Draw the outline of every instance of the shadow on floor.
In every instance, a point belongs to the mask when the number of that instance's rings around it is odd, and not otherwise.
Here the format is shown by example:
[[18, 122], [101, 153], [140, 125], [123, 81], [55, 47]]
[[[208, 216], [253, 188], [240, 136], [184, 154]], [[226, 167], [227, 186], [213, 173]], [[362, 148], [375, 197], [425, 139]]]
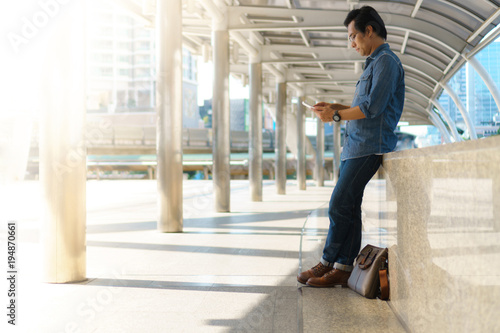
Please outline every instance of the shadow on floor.
[[259, 249], [237, 248], [214, 247], [210, 246], [173, 245], [167, 244], [155, 244], [137, 243], [119, 242], [97, 241], [91, 241], [87, 241], [87, 246], [121, 248], [146, 250], [161, 251], [176, 251], [196, 253], [225, 254], [225, 255], [244, 256], [273, 257], [282, 258], [293, 256], [298, 257], [298, 251], [265, 250]]

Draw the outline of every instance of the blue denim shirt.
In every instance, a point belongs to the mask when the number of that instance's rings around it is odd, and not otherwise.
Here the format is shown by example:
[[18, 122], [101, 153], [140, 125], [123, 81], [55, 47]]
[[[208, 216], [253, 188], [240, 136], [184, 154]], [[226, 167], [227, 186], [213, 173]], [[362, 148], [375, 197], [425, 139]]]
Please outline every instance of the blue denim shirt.
[[364, 71], [357, 83], [354, 97], [351, 107], [359, 106], [366, 117], [365, 119], [346, 121], [344, 146], [341, 156], [341, 160], [356, 158], [370, 155], [390, 152], [396, 147], [397, 137], [394, 131], [401, 116], [403, 108], [405, 95], [404, 70], [398, 57], [390, 50], [389, 45], [385, 43], [377, 48], [366, 60]]

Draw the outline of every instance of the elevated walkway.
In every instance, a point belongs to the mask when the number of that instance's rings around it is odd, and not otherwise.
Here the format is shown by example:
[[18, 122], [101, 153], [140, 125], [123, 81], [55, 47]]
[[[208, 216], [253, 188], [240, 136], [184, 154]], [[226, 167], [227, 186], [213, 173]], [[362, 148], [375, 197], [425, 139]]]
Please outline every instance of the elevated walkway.
[[[155, 154], [148, 154], [146, 155], [88, 155], [86, 164], [88, 172], [87, 179], [98, 179], [115, 178], [155, 179], [156, 175], [157, 159]], [[199, 154], [183, 154], [183, 172], [198, 171], [202, 171], [206, 180], [212, 172], [213, 160], [212, 153], [201, 153]], [[248, 152], [242, 152], [240, 153], [231, 153], [230, 158], [230, 163], [231, 175], [235, 178], [239, 176], [247, 177], [249, 169], [249, 156]], [[263, 153], [263, 174], [270, 179], [274, 179], [275, 169], [275, 152], [271, 153]], [[28, 162], [28, 171], [30, 179], [37, 179], [39, 170], [39, 161], [38, 157], [32, 157]], [[287, 175], [293, 175], [296, 171], [297, 162], [295, 157], [292, 153], [288, 153], [286, 166], [287, 170]], [[333, 171], [333, 152], [325, 152], [325, 170], [330, 176]], [[306, 171], [307, 175], [313, 175], [313, 171], [315, 163], [312, 155], [306, 155]], [[132, 176], [130, 172], [138, 172]]]
[[[46, 284], [38, 282], [41, 269], [40, 251], [38, 242], [41, 231], [39, 227], [40, 214], [39, 183], [35, 181], [21, 183], [8, 189], [7, 206], [17, 212], [19, 243], [19, 327], [21, 332], [174, 332], [317, 332], [374, 331], [385, 326], [387, 332], [401, 332], [385, 302], [365, 299], [348, 289], [335, 288], [328, 290], [300, 288], [296, 280], [299, 256], [305, 266], [317, 260], [318, 249], [327, 230], [324, 209], [334, 185], [327, 181], [325, 187], [317, 187], [309, 180], [306, 191], [298, 191], [296, 181], [288, 181], [286, 195], [276, 195], [274, 181], [264, 181], [264, 202], [251, 202], [247, 181], [231, 181], [231, 213], [213, 213], [212, 181], [184, 181], [184, 232], [169, 234], [156, 232], [156, 182], [145, 180], [87, 181], [87, 281], [73, 284]], [[304, 222], [311, 211], [317, 212], [305, 224], [301, 255], [299, 250]], [[367, 198], [365, 205], [372, 215], [376, 211], [367, 207], [375, 202]], [[369, 188], [370, 194], [380, 188], [375, 185]], [[374, 325], [372, 315], [379, 320]], [[365, 233], [373, 231], [367, 226]]]

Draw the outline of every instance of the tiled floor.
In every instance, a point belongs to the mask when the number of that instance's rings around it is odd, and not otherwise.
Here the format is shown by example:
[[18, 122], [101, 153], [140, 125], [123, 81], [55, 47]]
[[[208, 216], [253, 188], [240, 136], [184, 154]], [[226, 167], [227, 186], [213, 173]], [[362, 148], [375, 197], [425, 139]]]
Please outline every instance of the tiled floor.
[[[46, 284], [40, 282], [39, 220], [40, 204], [38, 182], [27, 182], [9, 189], [12, 202], [19, 202], [16, 219], [19, 227], [19, 238], [18, 326], [13, 332], [59, 333], [64, 332], [298, 332], [316, 332], [318, 327], [311, 326], [319, 312], [323, 318], [338, 318], [332, 304], [348, 302], [356, 307], [365, 300], [347, 289], [332, 289], [317, 295], [318, 290], [298, 289], [296, 279], [300, 254], [301, 232], [308, 214], [328, 202], [333, 186], [329, 181], [324, 188], [315, 187], [313, 182], [308, 182], [307, 191], [299, 191], [294, 181], [288, 181], [287, 195], [277, 195], [273, 181], [264, 182], [264, 202], [251, 202], [247, 181], [231, 181], [231, 213], [213, 213], [212, 181], [184, 181], [184, 232], [167, 234], [156, 232], [156, 182], [145, 180], [122, 181], [88, 181], [87, 186], [87, 281], [75, 284]], [[306, 255], [313, 261], [326, 231], [325, 220], [318, 219], [316, 231], [311, 220], [306, 229]], [[331, 322], [323, 320], [323, 332], [343, 332], [331, 327]]]
[[184, 186], [184, 232], [171, 234], [156, 232], [156, 181], [128, 180], [124, 181], [89, 181], [87, 187], [88, 226], [87, 241], [87, 281], [79, 284], [40, 284], [39, 231], [38, 225], [40, 206], [38, 182], [27, 182], [12, 190], [12, 194], [31, 206], [29, 210], [19, 208], [17, 217], [20, 235], [18, 260], [20, 267], [18, 323], [21, 332], [225, 332], [234, 331], [257, 332], [297, 332], [297, 287], [296, 280], [301, 230], [307, 215], [328, 200], [333, 186], [318, 188], [310, 182], [307, 191], [299, 191], [293, 181], [289, 182], [286, 195], [277, 195], [273, 181], [264, 182], [264, 202], [250, 202], [248, 181], [231, 181], [231, 213], [213, 213], [212, 181], [185, 181]]

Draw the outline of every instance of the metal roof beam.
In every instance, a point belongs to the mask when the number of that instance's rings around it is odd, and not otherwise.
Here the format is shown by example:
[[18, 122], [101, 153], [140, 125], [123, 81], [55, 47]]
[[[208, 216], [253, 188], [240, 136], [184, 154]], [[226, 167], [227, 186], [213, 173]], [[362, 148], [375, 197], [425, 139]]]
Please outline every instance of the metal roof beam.
[[443, 138], [447, 144], [452, 142], [450, 133], [446, 128], [441, 118], [438, 117], [434, 112], [429, 110], [429, 119], [438, 129], [441, 133]]
[[419, 105], [414, 104], [406, 105], [406, 103], [400, 120], [401, 121], [415, 120], [419, 120], [421, 121], [427, 125], [433, 125], [429, 118], [429, 114], [426, 110], [426, 109]]
[[435, 100], [432, 100], [432, 103], [439, 111], [448, 124], [448, 126], [450, 129], [451, 133], [454, 138], [456, 142], [463, 141], [457, 130], [456, 124], [450, 116], [449, 114], [439, 102], [436, 98]]
[[417, 14], [423, 1], [424, 0], [417, 0], [417, 1], [413, 10], [411, 14], [411, 17], [414, 18]]
[[[331, 47], [326, 47], [310, 48], [297, 46], [277, 45], [262, 45], [262, 62], [265, 63], [301, 64], [306, 63], [343, 63], [364, 62], [366, 59], [360, 56], [350, 49]], [[421, 58], [410, 55], [397, 54], [404, 65], [416, 69], [419, 73], [437, 83], [442, 76], [442, 71], [435, 65]], [[287, 52], [306, 55], [310, 54], [312, 57], [303, 58], [297, 57], [295, 58], [275, 59], [271, 57], [272, 52]], [[314, 53], [316, 57], [312, 55]]]
[[[290, 72], [287, 78], [287, 82], [294, 83], [302, 83], [310, 85], [314, 85], [323, 84], [327, 85], [350, 84], [355, 85], [359, 79], [359, 76], [349, 75], [337, 75], [330, 79], [304, 79], [306, 78], [299, 79], [292, 77]], [[425, 89], [429, 93], [429, 97], [432, 92], [432, 88], [425, 86], [416, 79], [408, 79], [407, 77], [406, 87], [408, 87], [415, 91], [418, 91], [419, 95], [428, 99], [427, 95], [420, 90]]]
[[310, 38], [307, 31], [300, 29], [299, 32], [302, 38], [304, 43], [307, 47], [311, 47], [311, 43]]
[[410, 32], [408, 31], [406, 31], [405, 34], [405, 36], [402, 44], [400, 53], [403, 54], [405, 54], [406, 48], [408, 41]]
[[216, 4], [215, 4], [210, 0], [197, 0], [200, 4], [209, 14], [215, 21], [222, 21], [224, 18], [224, 13], [218, 8]]
[[452, 99], [462, 115], [469, 133], [471, 139], [477, 139], [477, 136], [474, 124], [473, 124], [469, 114], [462, 102], [454, 90], [446, 83], [447, 84], [442, 84], [442, 86], [446, 91], [448, 94]]
[[[459, 59], [459, 55], [455, 57], [448, 67], [445, 71], [445, 75], [440, 81], [440, 83], [447, 83], [460, 69], [465, 63], [469, 59], [475, 56], [479, 52], [485, 48], [491, 43], [497, 39], [500, 34], [500, 25], [498, 25], [491, 30], [489, 35], [485, 38], [473, 48], [464, 50], [465, 51], [461, 54], [463, 59]], [[442, 87], [438, 84], [435, 89], [432, 99], [436, 99], [442, 91]], [[457, 61], [459, 62], [454, 66], [452, 64]]]
[[112, 0], [110, 1], [123, 9], [129, 13], [151, 25], [154, 25], [155, 22], [154, 17], [145, 15], [143, 13], [142, 6], [138, 4], [131, 0]]
[[500, 16], [500, 8], [499, 8], [486, 20], [485, 20], [477, 30], [471, 34], [467, 40], [467, 43], [470, 43], [479, 35], [495, 20]]
[[405, 74], [406, 85], [409, 85], [420, 91], [426, 96], [431, 96], [433, 92], [433, 87], [430, 86], [426, 84], [422, 81], [410, 76], [406, 75]]
[[423, 114], [415, 109], [413, 109], [405, 107], [405, 108], [399, 121], [400, 122], [409, 122], [411, 126], [412, 125], [433, 125], [433, 123], [429, 120], [428, 115], [424, 114]]
[[[335, 30], [345, 32], [345, 27], [341, 24], [335, 24], [335, 22], [343, 22], [348, 12], [344, 11], [301, 9], [292, 9], [280, 7], [260, 7], [232, 6], [228, 7], [229, 25], [229, 30], [242, 31], [287, 30], [295, 30], [299, 29], [308, 30]], [[450, 31], [446, 30], [439, 26], [426, 21], [392, 13], [379, 13], [386, 23], [386, 27], [405, 31], [409, 31], [425, 37], [455, 52], [461, 52], [466, 44], [461, 38]], [[254, 14], [279, 17], [301, 17], [302, 21], [297, 23], [253, 24], [241, 24], [240, 17]]]
[[430, 102], [430, 100], [428, 96], [427, 96], [418, 89], [415, 88], [410, 85], [405, 85], [407, 91], [409, 91], [416, 95], [417, 95], [426, 100], [429, 102]]
[[471, 50], [464, 54], [465, 58], [470, 58], [487, 46], [492, 42], [497, 39], [500, 34], [500, 25], [497, 25], [495, 28], [490, 31], [489, 35], [485, 38], [479, 43]]
[[232, 31], [234, 32], [230, 32], [230, 35], [250, 56], [254, 57], [258, 55], [259, 52], [241, 33]]
[[495, 101], [497, 107], [500, 111], [500, 91], [498, 87], [488, 71], [484, 67], [475, 56], [474, 58], [469, 59], [469, 63], [475, 70], [479, 75], [485, 84], [489, 91]]
[[429, 104], [429, 100], [427, 97], [419, 95], [415, 90], [408, 87], [406, 87], [405, 92], [405, 97], [406, 101], [411, 101], [423, 108], [426, 108]]

